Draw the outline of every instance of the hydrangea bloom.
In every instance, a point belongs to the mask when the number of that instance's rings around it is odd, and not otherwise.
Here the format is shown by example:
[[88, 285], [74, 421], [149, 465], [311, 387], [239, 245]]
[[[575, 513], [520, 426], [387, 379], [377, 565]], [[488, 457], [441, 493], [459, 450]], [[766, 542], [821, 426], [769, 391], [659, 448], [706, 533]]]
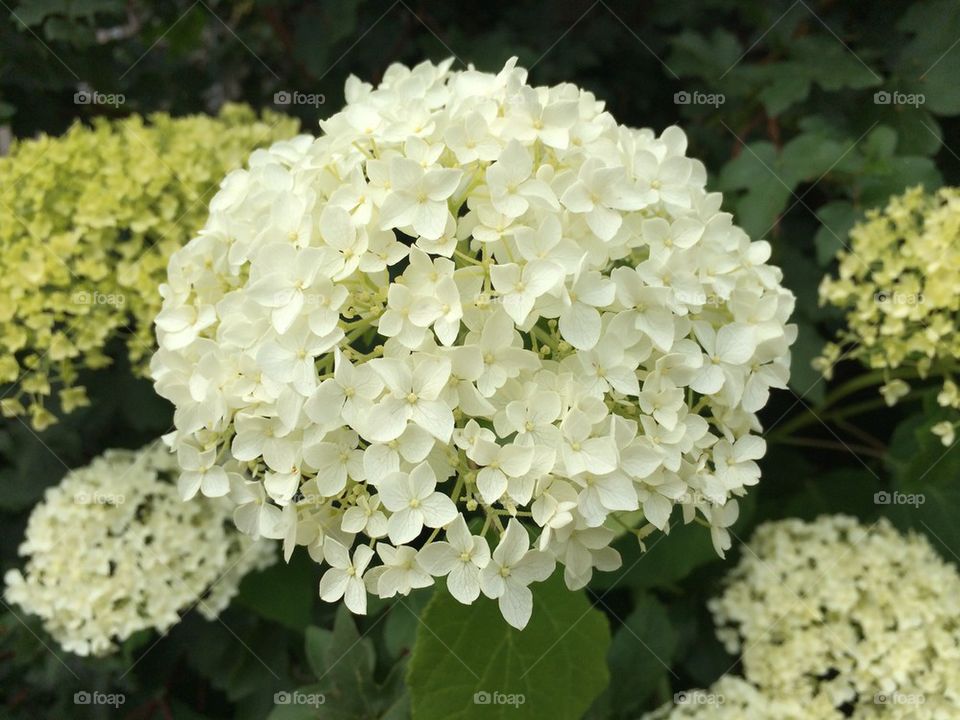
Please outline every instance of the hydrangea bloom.
[[[321, 592], [361, 613], [366, 603], [345, 578], [365, 577], [367, 591], [386, 597], [443, 574], [464, 602], [483, 594], [498, 599], [507, 621], [521, 628], [530, 617], [529, 585], [545, 578], [559, 559], [571, 589], [585, 586], [594, 570], [618, 567], [608, 517], [641, 510], [651, 528], [668, 529], [672, 508], [680, 503], [687, 523], [699, 512], [713, 528], [718, 552], [730, 545], [725, 528], [737, 518], [736, 498], [758, 480], [755, 460], [765, 453], [755, 412], [787, 381], [793, 295], [782, 287], [767, 242], [753, 242], [720, 209], [721, 195], [705, 192], [705, 167], [685, 156], [686, 136], [675, 126], [661, 134], [619, 126], [593, 95], [572, 85], [533, 88], [512, 60], [499, 74], [450, 70], [450, 63], [390, 67], [378, 88], [350, 78], [345, 109], [321, 123], [322, 137], [293, 139], [252, 155], [248, 169], [227, 176], [201, 233], [171, 258], [152, 369], [157, 391], [176, 405], [173, 448], [231, 466], [242, 512], [258, 509], [251, 531], [308, 547], [314, 559], [333, 561]], [[376, 557], [345, 552], [368, 539], [377, 545]], [[210, 496], [227, 490], [200, 486]]]
[[140, 451], [109, 450], [88, 466], [69, 472], [60, 484], [50, 488], [31, 514], [20, 554], [28, 557], [23, 573], [13, 569], [6, 574], [6, 600], [41, 618], [47, 631], [67, 650], [80, 655], [103, 655], [135, 632], [153, 627], [162, 633], [180, 620], [180, 613], [195, 607], [210, 620], [225, 609], [247, 572], [270, 565], [276, 558], [275, 543], [253, 541], [233, 528], [230, 521], [231, 503], [219, 499], [184, 504], [173, 482], [177, 475], [177, 459], [160, 444]]
[[[162, 302], [157, 289], [165, 274], [168, 257], [195, 233], [205, 218], [206, 200], [229, 170], [239, 166], [253, 149], [296, 134], [298, 121], [269, 111], [260, 118], [246, 106], [227, 105], [217, 117], [195, 116], [172, 118], [164, 114], [118, 120], [94, 119], [92, 128], [76, 122], [62, 137], [43, 137], [14, 144], [8, 156], [0, 158], [0, 298], [0, 411], [6, 416], [27, 415], [38, 431], [55, 422], [56, 416], [87, 404], [85, 389], [77, 380], [80, 370], [108, 366], [107, 344], [115, 337], [125, 336], [131, 361], [138, 372], [144, 372], [154, 348], [152, 322]], [[57, 402], [48, 397], [58, 391]]]
[[[943, 188], [930, 195], [919, 186], [891, 199], [885, 208], [868, 211], [866, 219], [851, 230], [849, 250], [839, 252], [839, 277], [825, 277], [820, 288], [821, 303], [839, 307], [846, 312], [846, 327], [839, 334], [837, 342], [828, 344], [816, 365], [829, 377], [833, 366], [840, 357], [858, 359], [870, 368], [887, 370], [887, 381], [880, 391], [890, 406], [909, 391], [909, 383], [892, 375], [898, 369], [914, 369], [921, 378], [933, 373], [945, 375], [945, 383], [937, 399], [942, 407], [960, 409], [960, 391], [954, 378], [960, 366], [960, 295], [956, 292], [960, 282], [960, 188]], [[947, 446], [952, 445], [959, 422], [944, 421], [934, 429]]]
[[[726, 590], [710, 604], [720, 638], [731, 653], [741, 654], [745, 683], [753, 687], [760, 705], [741, 717], [761, 717], [770, 698], [793, 702], [805, 710], [799, 717], [834, 718], [883, 718], [918, 720], [960, 716], [960, 625], [960, 576], [954, 566], [941, 559], [922, 535], [903, 536], [885, 519], [870, 528], [846, 516], [825, 516], [809, 523], [793, 519], [760, 526], [750, 542], [750, 549], [729, 576]], [[680, 707], [662, 717], [723, 717], [707, 713], [695, 715]], [[718, 686], [707, 692], [725, 692]]]

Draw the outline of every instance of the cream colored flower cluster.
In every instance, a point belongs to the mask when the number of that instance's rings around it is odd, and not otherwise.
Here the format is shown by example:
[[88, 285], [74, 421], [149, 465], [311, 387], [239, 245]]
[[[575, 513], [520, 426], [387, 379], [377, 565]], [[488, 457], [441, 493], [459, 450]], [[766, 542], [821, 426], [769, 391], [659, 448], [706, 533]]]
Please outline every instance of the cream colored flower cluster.
[[144, 118], [134, 115], [117, 121], [97, 117], [91, 127], [76, 122], [62, 137], [43, 136], [15, 144], [7, 157], [0, 157], [0, 409], [5, 417], [26, 416], [39, 431], [88, 401], [78, 377], [82, 370], [108, 366], [107, 344], [116, 337], [125, 338], [134, 370], [142, 373], [154, 349], [153, 320], [162, 302], [157, 289], [165, 275], [168, 257], [194, 234], [205, 218], [207, 201], [226, 172], [240, 165], [253, 149], [296, 134], [297, 120], [266, 111], [260, 118], [249, 107], [227, 104], [216, 118], [201, 115], [175, 118], [160, 113]]
[[[829, 377], [834, 364], [841, 358], [858, 359], [870, 368], [892, 371], [915, 369], [914, 376], [943, 375], [946, 381], [938, 397], [939, 405], [960, 410], [960, 391], [954, 379], [960, 365], [960, 188], [943, 188], [931, 194], [917, 187], [891, 199], [885, 208], [872, 210], [850, 233], [848, 249], [840, 252], [838, 277], [825, 277], [820, 288], [821, 303], [839, 307], [846, 312], [846, 325], [835, 342], [828, 344], [815, 364]], [[891, 406], [910, 391], [908, 381], [891, 371], [881, 392]], [[934, 430], [946, 445], [953, 445], [959, 421], [939, 423]]]
[[184, 497], [233, 495], [240, 529], [303, 546], [327, 565], [320, 596], [364, 613], [367, 592], [386, 598], [444, 577], [457, 599], [471, 603], [481, 592], [498, 600], [507, 620], [521, 628], [531, 615], [530, 583], [545, 579], [559, 560], [570, 588], [585, 586], [594, 570], [619, 566], [607, 519], [641, 509], [650, 528], [667, 529], [675, 505], [688, 523], [699, 513], [712, 529], [718, 553], [730, 546], [726, 528], [737, 518], [737, 499], [759, 480], [757, 461], [766, 451], [756, 413], [788, 379], [794, 297], [783, 288], [767, 242], [753, 242], [721, 209], [721, 195], [705, 191], [705, 167], [686, 155], [687, 138], [676, 126], [657, 134], [620, 126], [593, 95], [572, 85], [532, 88], [513, 60], [498, 74], [450, 70], [450, 63], [390, 67], [377, 89], [352, 77], [346, 85], [347, 107], [322, 123], [323, 136], [282, 142], [251, 156], [249, 169], [229, 174], [211, 205], [207, 226], [171, 260], [156, 325], [160, 349], [151, 363], [157, 391], [176, 405], [176, 431], [169, 439], [180, 456]]
[[277, 556], [274, 542], [256, 542], [234, 530], [230, 518], [231, 505], [222, 500], [183, 503], [173, 483], [177, 467], [176, 459], [160, 443], [140, 451], [110, 450], [85, 467], [69, 472], [60, 484], [49, 488], [30, 516], [20, 554], [28, 558], [23, 572], [13, 569], [6, 574], [5, 600], [42, 619], [46, 629], [66, 650], [82, 655], [103, 655], [137, 631], [154, 628], [162, 633], [180, 620], [180, 614], [196, 606], [203, 616], [213, 620], [227, 606], [246, 573], [270, 565]]
[[[757, 530], [737, 567], [730, 573], [725, 592], [710, 604], [720, 637], [729, 652], [742, 655], [744, 680], [759, 691], [759, 713], [770, 699], [795, 701], [809, 717], [827, 720], [831, 718], [884, 718], [916, 720], [960, 717], [960, 577], [955, 567], [939, 557], [924, 536], [901, 535], [886, 519], [868, 527], [847, 516], [824, 516], [813, 522], [787, 520], [763, 525]], [[668, 717], [692, 717], [679, 710]], [[752, 710], [743, 717], [755, 717]]]

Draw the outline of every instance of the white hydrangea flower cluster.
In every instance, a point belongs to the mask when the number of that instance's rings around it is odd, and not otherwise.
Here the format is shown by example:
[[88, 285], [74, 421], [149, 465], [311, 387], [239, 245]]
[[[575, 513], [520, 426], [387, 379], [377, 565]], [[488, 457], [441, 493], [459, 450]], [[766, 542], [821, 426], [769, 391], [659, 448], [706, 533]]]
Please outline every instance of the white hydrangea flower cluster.
[[[721, 194], [706, 192], [704, 165], [685, 156], [686, 137], [676, 126], [661, 134], [619, 126], [593, 95], [570, 84], [532, 88], [513, 60], [498, 74], [449, 70], [451, 63], [391, 66], [377, 89], [352, 77], [346, 84], [347, 107], [321, 124], [323, 136], [280, 142], [225, 179], [203, 231], [171, 259], [152, 366], [157, 391], [176, 405], [176, 430], [170, 438], [184, 469], [183, 496], [233, 494], [239, 528], [253, 535], [284, 538], [288, 554], [298, 544], [329, 566], [320, 595], [364, 613], [367, 592], [388, 598], [447, 574], [450, 591], [464, 603], [483, 593], [498, 600], [508, 622], [526, 624], [532, 603], [528, 583], [547, 577], [558, 560], [572, 589], [585, 586], [594, 570], [618, 567], [607, 518], [641, 509], [650, 528], [668, 529], [672, 507], [681, 505], [686, 523], [701, 513], [721, 554], [741, 495], [760, 478], [756, 460], [766, 452], [755, 414], [788, 378], [794, 296], [781, 286], [781, 270], [767, 264], [769, 243], [752, 241], [721, 209]], [[532, 546], [527, 527], [540, 531]], [[492, 553], [487, 537], [501, 538]]]
[[[806, 711], [801, 717], [916, 720], [960, 717], [960, 576], [955, 567], [940, 558], [923, 535], [901, 535], [885, 518], [870, 528], [847, 516], [825, 516], [809, 523], [794, 519], [765, 524], [757, 530], [738, 566], [730, 573], [724, 594], [710, 603], [718, 634], [730, 653], [741, 654], [745, 681], [757, 689], [764, 705], [772, 698], [794, 701]], [[688, 715], [679, 707], [664, 718], [711, 717], [715, 715]], [[752, 717], [762, 706], [742, 716]]]
[[180, 620], [180, 613], [196, 607], [206, 619], [215, 619], [227, 606], [247, 572], [273, 564], [277, 556], [275, 542], [257, 542], [235, 530], [230, 522], [231, 504], [223, 499], [183, 503], [174, 483], [178, 471], [176, 458], [160, 442], [154, 447], [138, 451], [110, 450], [86, 466], [69, 472], [59, 485], [51, 487], [30, 515], [20, 554], [28, 557], [24, 571], [10, 570], [6, 575], [6, 600], [41, 618], [48, 633], [68, 651], [84, 656], [106, 654], [134, 633], [152, 627], [162, 633]]

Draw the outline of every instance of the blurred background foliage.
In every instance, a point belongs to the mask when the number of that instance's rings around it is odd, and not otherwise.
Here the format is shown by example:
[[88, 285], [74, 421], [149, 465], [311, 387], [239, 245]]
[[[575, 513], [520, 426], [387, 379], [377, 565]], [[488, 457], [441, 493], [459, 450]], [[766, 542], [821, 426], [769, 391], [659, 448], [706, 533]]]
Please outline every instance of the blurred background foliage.
[[[770, 443], [762, 481], [745, 502], [735, 536], [745, 540], [756, 523], [773, 518], [845, 511], [870, 521], [883, 510], [901, 526], [927, 533], [947, 559], [958, 559], [960, 534], [950, 515], [960, 500], [960, 452], [945, 449], [928, 430], [941, 417], [931, 394], [889, 410], [878, 407], [875, 387], [857, 385], [863, 369], [842, 362], [829, 383], [809, 367], [842, 318], [817, 304], [817, 287], [857, 217], [907, 187], [922, 183], [928, 190], [959, 181], [960, 4], [952, 0], [856, 3], [833, 0], [579, 0], [551, 3], [494, 0], [470, 4], [395, 0], [279, 1], [7, 0], [0, 2], [0, 140], [63, 132], [74, 119], [102, 114], [215, 112], [228, 100], [296, 114], [308, 131], [343, 103], [343, 82], [350, 73], [375, 83], [390, 63], [449, 57], [491, 71], [516, 54], [536, 85], [573, 82], [597, 93], [620, 122], [660, 130], [676, 122], [689, 134], [690, 154], [706, 162], [712, 188], [725, 192], [725, 205], [754, 238], [768, 238], [799, 302], [795, 318], [800, 328], [790, 392], [780, 392], [762, 415]], [[122, 718], [401, 718], [409, 715], [409, 693], [401, 681], [417, 635], [426, 635], [418, 618], [431, 592], [376, 606], [367, 618], [340, 617], [317, 599], [318, 568], [302, 558], [250, 578], [222, 624], [188, 617], [165, 638], [137, 638], [108, 662], [48, 653], [49, 639], [27, 618], [6, 613], [0, 623], [0, 716], [25, 719], [48, 707], [51, 717], [74, 717], [73, 691], [108, 687], [128, 694]], [[735, 664], [713, 637], [705, 605], [730, 563], [714, 557], [706, 531], [691, 525], [648, 543], [645, 555], [631, 536], [620, 538], [623, 570], [596, 578], [586, 595], [613, 630], [606, 661], [614, 683], [594, 701], [588, 717], [628, 718], [668, 700], [675, 691], [708, 684]], [[13, 419], [0, 426], [2, 568], [13, 566], [27, 514], [47, 486], [110, 446], [136, 447], [170, 428], [171, 412], [143, 380], [133, 379], [118, 342], [114, 367], [87, 379], [92, 403], [40, 435]], [[274, 705], [272, 693], [296, 687], [324, 692], [328, 701], [320, 710]], [[921, 508], [877, 506], [873, 493], [894, 489], [928, 494]], [[85, 90], [124, 95], [118, 107], [75, 103], [75, 93]], [[322, 96], [323, 103], [284, 106], [273, 101], [283, 92]], [[90, 708], [90, 717], [116, 715], [112, 708]], [[529, 703], [510, 717], [536, 717]], [[416, 708], [418, 672], [409, 674]], [[440, 601], [427, 612], [443, 615]]]

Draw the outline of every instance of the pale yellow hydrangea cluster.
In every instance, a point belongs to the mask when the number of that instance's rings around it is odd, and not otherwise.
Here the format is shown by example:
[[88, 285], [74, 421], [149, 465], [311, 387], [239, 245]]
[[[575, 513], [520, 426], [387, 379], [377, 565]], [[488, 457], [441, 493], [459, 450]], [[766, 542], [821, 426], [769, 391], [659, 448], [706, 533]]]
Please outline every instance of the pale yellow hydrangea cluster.
[[[729, 652], [742, 656], [743, 680], [757, 691], [758, 707], [736, 717], [765, 717], [771, 700], [796, 702], [806, 713], [798, 716], [828, 720], [882, 718], [913, 720], [960, 717], [960, 578], [955, 567], [938, 556], [924, 536], [901, 535], [886, 519], [868, 527], [847, 516], [824, 516], [811, 523], [793, 519], [763, 525], [757, 530], [737, 567], [730, 573], [724, 593], [710, 604], [719, 637]], [[699, 714], [690, 714], [689, 704], [678, 703], [662, 718], [721, 717], [699, 702]], [[724, 694], [718, 685], [705, 693]], [[786, 711], [773, 717], [795, 717]], [[741, 687], [736, 696], [748, 697]]]
[[[157, 113], [145, 119], [136, 115], [117, 121], [95, 118], [92, 127], [76, 123], [61, 137], [44, 136], [15, 144], [7, 157], [0, 158], [0, 372], [0, 409], [6, 417], [26, 415], [38, 430], [56, 421], [55, 413], [66, 413], [87, 403], [85, 389], [77, 383], [80, 370], [108, 366], [107, 343], [115, 337], [124, 336], [134, 368], [141, 372], [154, 348], [152, 322], [162, 302], [157, 287], [165, 277], [168, 257], [194, 235], [207, 216], [207, 203], [225, 173], [242, 164], [253, 149], [296, 134], [298, 121], [270, 111], [259, 117], [247, 106], [226, 105], [216, 118], [201, 115], [176, 118]], [[55, 391], [59, 402], [50, 402]]]
[[180, 620], [181, 614], [195, 607], [206, 619], [214, 619], [226, 608], [246, 573], [270, 565], [276, 558], [275, 543], [254, 540], [236, 531], [230, 518], [232, 505], [221, 498], [182, 503], [173, 480], [178, 475], [177, 458], [158, 442], [155, 447], [138, 451], [110, 450], [85, 467], [70, 472], [59, 485], [51, 487], [31, 514], [20, 554], [28, 557], [24, 570], [10, 570], [6, 575], [5, 600], [42, 619], [46, 630], [65, 650], [81, 655], [104, 655], [137, 631], [153, 628], [162, 633]]
[[[848, 248], [840, 252], [838, 277], [825, 276], [820, 288], [821, 303], [839, 307], [846, 312], [846, 325], [835, 342], [829, 343], [814, 365], [829, 378], [834, 364], [842, 358], [856, 358], [872, 369], [888, 371], [881, 392], [890, 406], [910, 390], [902, 369], [914, 370], [921, 379], [931, 374], [944, 375], [945, 384], [937, 399], [942, 406], [960, 409], [960, 392], [951, 375], [960, 369], [960, 335], [957, 331], [960, 303], [960, 188], [943, 188], [932, 195], [919, 186], [891, 199], [885, 208], [872, 210], [850, 233]], [[943, 422], [934, 429], [947, 446], [953, 444], [958, 423]]]

